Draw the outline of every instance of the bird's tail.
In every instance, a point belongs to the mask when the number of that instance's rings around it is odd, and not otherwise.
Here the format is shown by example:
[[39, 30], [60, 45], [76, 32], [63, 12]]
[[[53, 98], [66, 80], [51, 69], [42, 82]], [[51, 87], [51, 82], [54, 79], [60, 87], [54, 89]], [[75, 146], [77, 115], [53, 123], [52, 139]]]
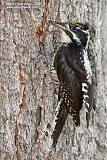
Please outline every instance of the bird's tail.
[[60, 95], [57, 96], [59, 96], [59, 100], [56, 110], [56, 115], [54, 120], [51, 126], [52, 133], [53, 143], [53, 147], [55, 147], [57, 143], [57, 142], [62, 130], [66, 120], [68, 112], [66, 106], [65, 106], [63, 98], [62, 99]]

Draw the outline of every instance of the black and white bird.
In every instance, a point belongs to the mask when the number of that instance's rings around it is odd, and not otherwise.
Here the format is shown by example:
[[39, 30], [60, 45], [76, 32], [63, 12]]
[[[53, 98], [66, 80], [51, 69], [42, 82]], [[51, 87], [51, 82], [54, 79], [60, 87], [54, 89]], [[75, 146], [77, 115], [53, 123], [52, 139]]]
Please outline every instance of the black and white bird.
[[70, 22], [63, 23], [59, 23], [51, 21], [49, 22], [53, 25], [59, 28], [61, 32], [60, 45], [54, 60], [54, 67], [57, 73], [60, 85], [59, 89], [58, 100], [58, 105], [56, 111], [56, 115], [53, 123], [52, 124], [52, 128], [53, 134], [52, 132], [53, 140], [53, 146], [56, 146], [58, 139], [66, 120], [68, 113], [71, 114], [72, 117], [76, 127], [80, 126], [80, 111], [82, 107], [83, 103], [84, 104], [87, 111], [86, 110], [87, 129], [89, 125], [90, 110], [91, 111], [93, 104], [93, 86], [92, 73], [88, 52], [88, 45], [90, 34], [89, 28], [86, 24], [79, 22], [75, 20], [71, 20]]

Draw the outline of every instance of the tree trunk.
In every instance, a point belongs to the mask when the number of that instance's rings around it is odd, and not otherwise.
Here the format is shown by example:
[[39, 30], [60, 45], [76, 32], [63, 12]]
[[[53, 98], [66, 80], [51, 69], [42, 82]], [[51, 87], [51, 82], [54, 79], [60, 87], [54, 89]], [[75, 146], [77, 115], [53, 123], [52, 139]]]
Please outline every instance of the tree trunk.
[[[43, 0], [45, 1], [38, 0], [32, 1], [28, 0], [12, 1], [1, 0], [0, 8], [1, 10], [1, 73], [0, 83], [1, 121], [1, 160], [44, 160], [48, 159], [55, 160], [107, 160], [107, 154], [106, 131], [107, 123], [107, 72], [107, 0], [92, 0], [88, 1], [86, 0], [82, 1], [72, 0]], [[94, 80], [94, 98], [96, 109], [91, 112], [91, 120], [89, 129], [86, 128], [85, 111], [83, 107], [80, 113], [81, 117], [81, 126], [78, 128], [75, 127], [71, 116], [68, 116], [66, 123], [60, 136], [57, 144], [56, 149], [52, 149], [52, 139], [48, 127], [52, 122], [55, 115], [55, 110], [57, 103], [57, 95], [55, 92], [54, 82], [50, 79], [49, 68], [42, 57], [36, 61], [32, 59], [39, 55], [40, 45], [40, 41], [44, 44], [49, 65], [53, 64], [54, 57], [56, 53], [56, 48], [58, 40], [59, 31], [47, 22], [51, 20], [62, 22], [68, 21], [71, 19], [77, 19], [80, 21], [87, 22], [90, 26], [91, 32], [92, 34], [90, 42], [90, 51]]]

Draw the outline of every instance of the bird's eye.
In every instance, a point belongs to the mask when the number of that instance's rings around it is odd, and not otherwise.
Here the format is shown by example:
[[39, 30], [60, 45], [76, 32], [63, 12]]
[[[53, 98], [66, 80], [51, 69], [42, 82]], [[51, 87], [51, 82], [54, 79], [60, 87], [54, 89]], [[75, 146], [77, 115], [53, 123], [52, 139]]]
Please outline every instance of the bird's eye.
[[74, 25], [70, 24], [69, 26], [70, 30], [75, 31], [77, 30], [77, 27]]
[[72, 28], [75, 32], [77, 29], [77, 27], [75, 26]]

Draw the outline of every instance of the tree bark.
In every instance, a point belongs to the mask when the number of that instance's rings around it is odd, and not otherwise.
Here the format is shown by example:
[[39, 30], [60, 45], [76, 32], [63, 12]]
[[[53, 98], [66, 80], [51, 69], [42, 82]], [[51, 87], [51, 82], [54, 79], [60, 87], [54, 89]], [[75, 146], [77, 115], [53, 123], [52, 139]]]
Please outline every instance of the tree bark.
[[[1, 160], [44, 160], [48, 159], [55, 160], [107, 160], [107, 145], [106, 141], [107, 123], [107, 48], [107, 0], [92, 0], [88, 1], [86, 0], [82, 1], [72, 0], [43, 0], [45, 1], [38, 0], [32, 1], [28, 0], [12, 1], [1, 0], [0, 8], [1, 10], [1, 59], [0, 57], [1, 65], [0, 91], [1, 125]], [[86, 22], [90, 25], [91, 33], [90, 47], [89, 45], [94, 81], [94, 102], [96, 107], [91, 113], [91, 120], [89, 129], [86, 128], [85, 111], [83, 107], [80, 113], [81, 117], [81, 126], [78, 128], [75, 127], [71, 116], [68, 117], [66, 123], [60, 136], [57, 144], [56, 149], [52, 149], [52, 139], [48, 127], [52, 122], [55, 115], [55, 110], [57, 103], [57, 95], [55, 92], [54, 82], [50, 79], [49, 69], [43, 58], [36, 60], [32, 60], [39, 54], [40, 46], [40, 40], [45, 46], [46, 54], [49, 64], [52, 64], [56, 53], [59, 31], [48, 23], [49, 20], [64, 22], [68, 21], [71, 19], [77, 19], [80, 21]]]

